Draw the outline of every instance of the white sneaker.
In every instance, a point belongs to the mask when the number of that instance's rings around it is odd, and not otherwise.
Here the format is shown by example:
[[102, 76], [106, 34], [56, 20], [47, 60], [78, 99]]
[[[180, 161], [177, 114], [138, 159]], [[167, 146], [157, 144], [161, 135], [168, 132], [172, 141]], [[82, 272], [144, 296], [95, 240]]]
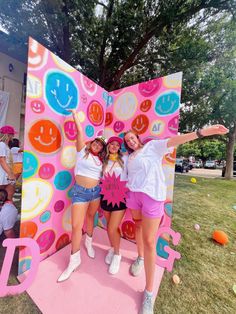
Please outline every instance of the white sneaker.
[[88, 256], [91, 258], [95, 258], [95, 252], [92, 245], [92, 237], [89, 237], [86, 233], [85, 243], [85, 247], [87, 251]]
[[114, 254], [110, 265], [109, 270], [108, 270], [110, 274], [114, 275], [114, 274], [118, 273], [120, 267], [121, 255], [118, 255]]
[[141, 273], [144, 267], [144, 259], [142, 257], [138, 256], [136, 260], [131, 264], [130, 269], [130, 273], [134, 276], [139, 276]]
[[65, 270], [60, 276], [57, 281], [57, 282], [61, 282], [67, 280], [76, 269], [81, 263], [80, 251], [78, 251], [70, 256], [70, 260], [68, 266]]
[[154, 314], [153, 307], [153, 303], [152, 296], [148, 295], [145, 290], [144, 294], [143, 301], [141, 308], [139, 312], [139, 314]]
[[110, 265], [112, 261], [112, 259], [114, 255], [114, 249], [112, 248], [111, 247], [108, 251], [108, 252], [105, 258], [105, 263], [108, 265]]

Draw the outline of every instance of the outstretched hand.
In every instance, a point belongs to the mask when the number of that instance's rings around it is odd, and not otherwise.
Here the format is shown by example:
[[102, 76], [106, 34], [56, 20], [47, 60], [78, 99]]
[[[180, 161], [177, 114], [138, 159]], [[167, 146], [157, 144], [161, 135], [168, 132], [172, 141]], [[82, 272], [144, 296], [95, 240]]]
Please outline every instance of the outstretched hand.
[[76, 114], [76, 110], [74, 109], [67, 109], [67, 111], [72, 113], [73, 115]]
[[202, 129], [201, 132], [204, 136], [217, 135], [223, 135], [228, 133], [229, 131], [225, 126], [218, 124], [214, 125], [211, 125], [213, 126], [207, 127]]

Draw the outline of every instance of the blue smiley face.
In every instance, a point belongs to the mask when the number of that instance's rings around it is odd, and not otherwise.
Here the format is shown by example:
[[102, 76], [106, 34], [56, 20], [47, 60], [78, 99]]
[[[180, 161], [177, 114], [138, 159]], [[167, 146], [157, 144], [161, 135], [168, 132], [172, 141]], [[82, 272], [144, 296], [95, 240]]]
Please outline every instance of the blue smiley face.
[[23, 172], [22, 177], [25, 179], [27, 179], [31, 177], [36, 174], [36, 173], [38, 169], [39, 164], [38, 160], [34, 154], [27, 151], [24, 151], [23, 162]]
[[159, 96], [156, 101], [155, 107], [155, 111], [157, 115], [162, 116], [173, 114], [179, 107], [180, 101], [180, 97], [178, 93], [174, 91], [169, 92], [165, 93], [164, 93]]
[[88, 137], [93, 137], [94, 133], [94, 127], [91, 125], [87, 125], [85, 129], [85, 132]]
[[70, 109], [74, 109], [78, 106], [79, 93], [78, 89], [73, 79], [65, 74], [61, 72], [51, 72], [46, 75], [45, 94], [46, 99], [48, 104], [52, 110], [59, 114], [64, 115], [69, 115], [72, 114], [66, 110]]
[[56, 189], [61, 190], [66, 190], [64, 189], [68, 188], [72, 181], [72, 177], [70, 173], [67, 171], [59, 171], [55, 177], [54, 184], [56, 188]]

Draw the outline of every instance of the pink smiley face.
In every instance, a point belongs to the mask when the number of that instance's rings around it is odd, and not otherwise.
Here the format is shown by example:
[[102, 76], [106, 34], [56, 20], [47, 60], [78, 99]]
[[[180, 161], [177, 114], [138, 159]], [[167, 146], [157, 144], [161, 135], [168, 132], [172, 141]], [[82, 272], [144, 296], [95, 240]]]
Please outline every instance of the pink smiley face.
[[56, 236], [54, 231], [52, 230], [46, 230], [40, 235], [39, 236], [36, 241], [37, 241], [38, 244], [40, 249], [40, 254], [41, 254], [45, 252], [51, 247], [55, 240], [55, 238]]
[[48, 163], [44, 163], [46, 164], [42, 164], [39, 170], [39, 177], [43, 179], [43, 180], [47, 180], [51, 178], [51, 176], [52, 178], [55, 172], [55, 168], [52, 164]]
[[170, 121], [169, 120], [168, 127], [169, 131], [175, 134], [177, 134], [178, 130], [178, 116], [173, 117]]
[[84, 95], [83, 96], [82, 94], [81, 99], [84, 104], [87, 102], [87, 97]]
[[117, 133], [119, 133], [124, 129], [125, 125], [122, 121], [116, 121], [113, 128], [115, 129], [113, 130]]
[[140, 83], [138, 87], [140, 94], [146, 97], [149, 97], [154, 95], [160, 89], [162, 84], [162, 80], [160, 79], [155, 79], [146, 82]]
[[64, 124], [64, 132], [68, 140], [73, 141], [76, 139], [77, 133], [76, 126], [74, 121], [66, 121]]
[[39, 114], [43, 112], [44, 112], [45, 108], [45, 106], [42, 101], [38, 100], [34, 100], [32, 101], [31, 102], [31, 108], [33, 112]]

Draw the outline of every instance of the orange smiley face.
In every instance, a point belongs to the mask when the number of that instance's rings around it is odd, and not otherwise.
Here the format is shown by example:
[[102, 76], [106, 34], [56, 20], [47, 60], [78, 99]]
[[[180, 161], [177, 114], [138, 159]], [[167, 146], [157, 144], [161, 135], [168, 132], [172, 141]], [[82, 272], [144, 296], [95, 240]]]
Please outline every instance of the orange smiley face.
[[145, 112], [149, 111], [152, 105], [152, 104], [151, 100], [147, 99], [143, 101], [140, 106], [140, 110], [143, 112]]
[[175, 163], [176, 153], [176, 148], [175, 148], [172, 153], [166, 154], [164, 158], [165, 161], [171, 164], [174, 164]]
[[111, 112], [107, 112], [106, 114], [105, 125], [106, 126], [110, 125], [113, 121], [113, 116]]
[[31, 127], [28, 134], [29, 140], [34, 149], [41, 153], [47, 153], [45, 154], [54, 153], [59, 150], [62, 145], [62, 138], [60, 128], [55, 123], [50, 120], [40, 120], [36, 122], [31, 126]]
[[127, 220], [128, 221], [124, 221], [122, 225], [122, 230], [123, 236], [127, 239], [131, 240], [135, 240], [135, 225], [133, 221]]
[[148, 128], [149, 122], [149, 121], [148, 117], [142, 114], [141, 114], [137, 116], [133, 121], [131, 126], [134, 131], [138, 134], [140, 135], [141, 134], [145, 133]]
[[37, 225], [33, 222], [32, 221], [29, 221], [21, 223], [20, 233], [20, 237], [23, 238], [34, 238], [34, 237], [36, 234], [38, 229]]
[[97, 101], [93, 101], [89, 104], [87, 112], [88, 118], [91, 123], [96, 126], [98, 126], [102, 124], [104, 120], [104, 113], [102, 105], [98, 102]]
[[38, 69], [42, 67], [46, 62], [47, 54], [47, 49], [36, 41], [34, 39], [30, 38], [29, 41], [28, 64], [29, 68], [34, 69]]

